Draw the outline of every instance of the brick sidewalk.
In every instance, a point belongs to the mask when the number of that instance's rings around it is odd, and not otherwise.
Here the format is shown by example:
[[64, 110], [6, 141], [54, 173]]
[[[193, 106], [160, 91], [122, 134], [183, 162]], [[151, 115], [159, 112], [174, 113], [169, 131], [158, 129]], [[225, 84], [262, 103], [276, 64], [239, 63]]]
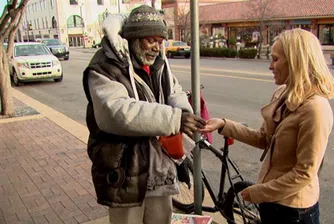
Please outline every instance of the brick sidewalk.
[[[109, 223], [107, 208], [97, 204], [94, 188], [92, 183], [90, 170], [91, 164], [86, 151], [86, 144], [88, 137], [88, 131], [86, 127], [55, 110], [12, 88], [16, 107], [23, 107], [26, 114], [22, 117], [0, 119], [0, 224], [18, 223], [31, 224], [39, 223], [43, 224], [52, 223], [60, 224], [65, 223], [100, 224], [105, 224]], [[204, 213], [214, 218], [214, 223], [223, 224], [227, 221], [218, 213]], [[210, 206], [214, 205], [207, 192], [203, 205]], [[34, 109], [37, 113], [31, 113]], [[28, 114], [36, 114], [31, 116]]]
[[0, 123], [0, 223], [82, 223], [100, 218], [107, 215], [107, 208], [97, 204], [96, 200], [90, 172], [91, 163], [87, 156], [85, 144], [74, 136], [45, 117], [39, 117], [34, 119], [4, 123]]

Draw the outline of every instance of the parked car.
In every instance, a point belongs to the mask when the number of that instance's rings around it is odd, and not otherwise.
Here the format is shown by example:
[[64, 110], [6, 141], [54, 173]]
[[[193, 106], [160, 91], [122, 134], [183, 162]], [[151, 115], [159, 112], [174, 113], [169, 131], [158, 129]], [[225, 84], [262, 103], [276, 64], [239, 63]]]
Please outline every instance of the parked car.
[[191, 54], [191, 47], [187, 45], [187, 43], [180, 41], [169, 40], [165, 42], [165, 52], [168, 58], [172, 58], [174, 56], [184, 56], [185, 58], [189, 58]]
[[24, 82], [30, 82], [43, 80], [52, 79], [56, 82], [61, 82], [63, 78], [63, 71], [62, 66], [58, 58], [53, 55], [50, 51], [45, 45], [41, 43], [34, 42], [28, 43], [15, 43], [14, 46], [13, 56], [10, 60], [10, 74], [12, 77], [14, 84], [17, 86]]
[[40, 42], [46, 45], [55, 56], [59, 58], [63, 58], [65, 60], [69, 60], [69, 51], [68, 47], [64, 44], [63, 44], [57, 39], [52, 39], [48, 38], [50, 39], [39, 39], [38, 42]]

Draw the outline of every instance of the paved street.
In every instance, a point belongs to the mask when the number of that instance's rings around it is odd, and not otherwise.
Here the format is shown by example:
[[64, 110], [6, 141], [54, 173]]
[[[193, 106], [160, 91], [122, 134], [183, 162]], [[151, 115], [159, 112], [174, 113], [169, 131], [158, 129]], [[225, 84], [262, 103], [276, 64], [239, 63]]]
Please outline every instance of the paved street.
[[[245, 122], [251, 127], [258, 128], [261, 123], [260, 108], [268, 102], [275, 88], [270, 71], [268, 70], [269, 62], [265, 60], [261, 61], [256, 60], [210, 59], [201, 59], [201, 82], [205, 87], [203, 92], [207, 105], [212, 116], [224, 117], [239, 121]], [[42, 103], [47, 105], [84, 125], [85, 125], [85, 107], [87, 102], [85, 98], [82, 86], [82, 73], [93, 55], [94, 49], [71, 49], [70, 60], [62, 62], [64, 70], [64, 79], [62, 83], [46, 82], [26, 84], [20, 87], [14, 87], [18, 90]], [[321, 182], [321, 197], [320, 202], [322, 223], [333, 223], [334, 217], [331, 200], [332, 202], [334, 198], [334, 173], [331, 171], [334, 170], [334, 138], [332, 133], [328, 147], [324, 166], [320, 176]], [[244, 175], [251, 180], [255, 180], [260, 164], [259, 159], [260, 155], [260, 151], [242, 144], [237, 143], [231, 147], [231, 157], [236, 161]], [[177, 58], [179, 59], [171, 59], [170, 63], [173, 71], [185, 89], [190, 89], [191, 85], [191, 78], [190, 59]], [[220, 170], [218, 160], [203, 150], [202, 155], [203, 159], [202, 164], [212, 179], [213, 184], [218, 184]], [[214, 145], [218, 147], [222, 144], [222, 139], [215, 134], [214, 137]], [[331, 101], [332, 107], [334, 111], [334, 102]]]

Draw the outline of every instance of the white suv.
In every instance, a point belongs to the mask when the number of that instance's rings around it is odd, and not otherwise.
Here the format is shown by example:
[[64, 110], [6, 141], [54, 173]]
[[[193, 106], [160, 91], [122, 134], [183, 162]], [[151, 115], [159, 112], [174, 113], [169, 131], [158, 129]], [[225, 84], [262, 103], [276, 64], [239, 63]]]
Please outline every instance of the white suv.
[[63, 72], [61, 64], [57, 57], [55, 57], [45, 45], [41, 43], [36, 43], [14, 43], [14, 49], [13, 56], [10, 62], [10, 73], [13, 79], [14, 84], [17, 86], [24, 82], [28, 82], [44, 80], [52, 79], [56, 82], [61, 82], [63, 78]]

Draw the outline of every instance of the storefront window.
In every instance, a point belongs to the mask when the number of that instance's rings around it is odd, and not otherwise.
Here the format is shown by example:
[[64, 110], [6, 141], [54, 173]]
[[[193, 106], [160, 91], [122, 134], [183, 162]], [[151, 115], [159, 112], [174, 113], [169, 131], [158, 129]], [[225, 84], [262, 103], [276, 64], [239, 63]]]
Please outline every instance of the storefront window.
[[301, 29], [308, 30], [306, 31], [311, 31], [311, 25], [309, 24], [302, 24], [301, 27]]
[[259, 32], [257, 27], [233, 27], [230, 29], [229, 38], [230, 40], [231, 38], [241, 42], [246, 47], [252, 47], [257, 45], [259, 41]]
[[299, 28], [309, 31], [311, 30], [311, 25], [309, 24], [293, 24], [295, 25], [291, 25], [291, 29], [298, 28]]
[[327, 24], [325, 25], [319, 25], [318, 30], [318, 37], [321, 43], [321, 44], [326, 45], [334, 45], [334, 24]]
[[223, 27], [213, 27], [212, 32], [214, 33], [212, 34], [223, 36], [225, 37], [225, 28]]

